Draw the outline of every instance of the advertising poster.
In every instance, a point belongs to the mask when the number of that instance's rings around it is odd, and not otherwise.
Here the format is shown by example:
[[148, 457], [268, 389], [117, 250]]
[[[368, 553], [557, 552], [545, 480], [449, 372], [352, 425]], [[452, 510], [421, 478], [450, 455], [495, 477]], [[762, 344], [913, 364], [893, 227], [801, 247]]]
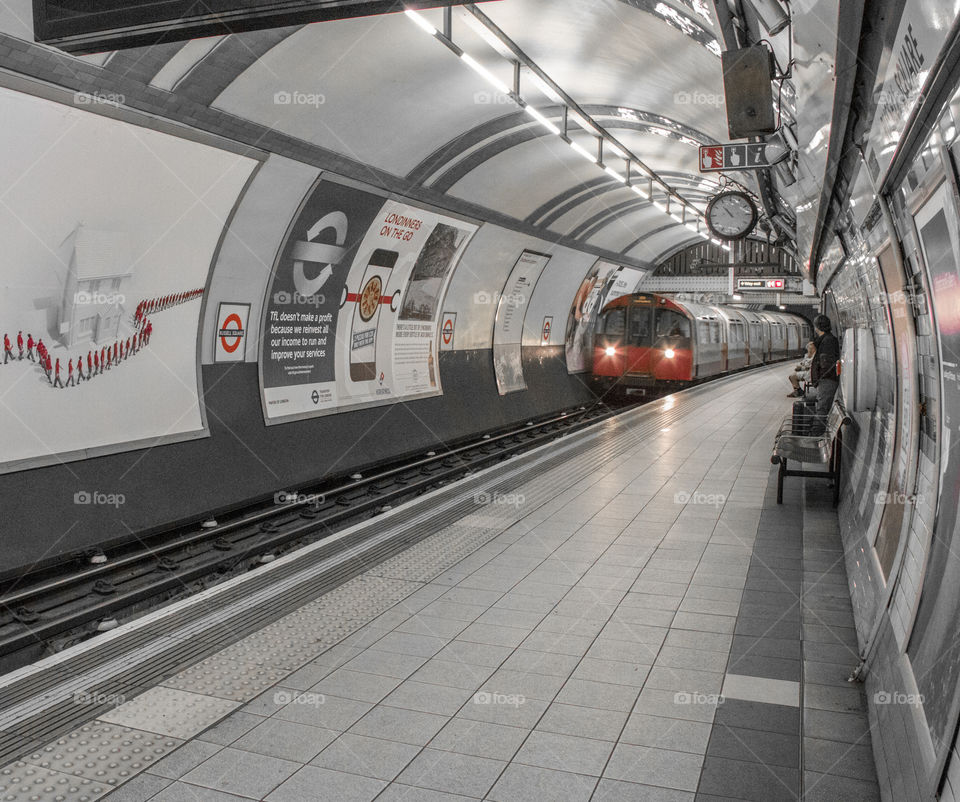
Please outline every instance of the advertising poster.
[[441, 394], [437, 363], [440, 307], [454, 267], [477, 226], [328, 180], [320, 181], [301, 211], [278, 261], [265, 310], [260, 364], [267, 421], [327, 413], [340, 409]]
[[931, 296], [938, 331], [942, 365], [942, 425], [940, 497], [938, 502], [921, 598], [907, 651], [910, 658], [919, 691], [928, 702], [923, 708], [936, 752], [940, 756], [951, 746], [956, 724], [954, 716], [960, 679], [960, 641], [956, 638], [960, 625], [960, 584], [951, 580], [960, 570], [960, 530], [956, 500], [960, 479], [960, 455], [951, 447], [960, 435], [960, 279], [960, 232], [948, 188], [945, 183], [916, 215], [916, 223], [932, 289]]
[[245, 347], [250, 304], [230, 303], [221, 303], [218, 308], [217, 331], [215, 342], [215, 362], [243, 362], [245, 355]]
[[3, 437], [0, 471], [11, 471], [198, 437], [206, 432], [197, 364], [197, 346], [203, 293], [222, 229], [257, 162], [227, 151], [26, 94], [0, 89], [0, 142], [4, 213], [0, 215], [2, 291], [0, 295], [0, 426]]
[[589, 371], [592, 363], [593, 326], [601, 306], [600, 300], [608, 278], [618, 265], [600, 260], [595, 263], [584, 278], [575, 296], [568, 315], [565, 336], [565, 355], [569, 375]]
[[526, 389], [522, 366], [522, 341], [526, 311], [538, 280], [551, 256], [524, 250], [508, 277], [498, 303], [493, 336], [493, 355], [495, 374], [500, 395]]

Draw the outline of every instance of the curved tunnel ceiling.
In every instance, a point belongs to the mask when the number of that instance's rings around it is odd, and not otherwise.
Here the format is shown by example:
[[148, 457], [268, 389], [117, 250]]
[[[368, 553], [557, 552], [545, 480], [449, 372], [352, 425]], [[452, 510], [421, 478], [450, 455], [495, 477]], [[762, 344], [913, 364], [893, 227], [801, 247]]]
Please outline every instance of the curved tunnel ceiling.
[[[626, 260], [648, 263], [702, 237], [586, 159], [486, 81], [445, 46], [400, 13], [163, 45], [86, 59], [111, 71], [271, 130], [457, 200], [515, 218], [518, 222], [622, 255]], [[718, 44], [711, 14], [703, 0], [596, 0], [587, 6], [580, 0], [500, 0], [482, 5], [482, 12], [595, 121], [627, 148], [701, 213], [718, 184], [699, 175], [697, 145], [720, 142], [727, 136]], [[499, 43], [464, 8], [453, 11], [452, 40], [503, 83], [513, 85], [513, 67]], [[521, 96], [559, 127], [563, 106], [523, 68], [520, 75]], [[596, 137], [570, 121], [569, 139], [595, 154]], [[607, 152], [603, 162], [621, 172], [626, 163]], [[443, 28], [442, 11], [423, 12], [433, 26]]]

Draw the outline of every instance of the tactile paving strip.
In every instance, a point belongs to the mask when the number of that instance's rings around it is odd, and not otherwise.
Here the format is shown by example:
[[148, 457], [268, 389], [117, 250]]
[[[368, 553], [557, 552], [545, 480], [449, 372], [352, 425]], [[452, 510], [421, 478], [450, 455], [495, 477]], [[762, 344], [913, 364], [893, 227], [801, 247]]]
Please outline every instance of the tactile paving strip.
[[217, 654], [165, 680], [162, 686], [237, 701], [247, 701], [273, 685], [277, 684], [289, 673], [284, 669], [232, 659], [221, 654]]
[[20, 761], [18, 761], [0, 770], [0, 801], [11, 802], [22, 800], [30, 800], [34, 802], [92, 802], [112, 790], [111, 786], [92, 781], [88, 779], [45, 769]]
[[112, 786], [118, 785], [151, 765], [182, 744], [182, 740], [105, 722], [94, 722], [78, 729], [25, 757], [24, 762], [45, 770], [80, 777], [101, 784]]
[[227, 715], [239, 706], [234, 701], [158, 686], [147, 691], [130, 701], [101, 716], [101, 720], [112, 723], [185, 740], [189, 739]]

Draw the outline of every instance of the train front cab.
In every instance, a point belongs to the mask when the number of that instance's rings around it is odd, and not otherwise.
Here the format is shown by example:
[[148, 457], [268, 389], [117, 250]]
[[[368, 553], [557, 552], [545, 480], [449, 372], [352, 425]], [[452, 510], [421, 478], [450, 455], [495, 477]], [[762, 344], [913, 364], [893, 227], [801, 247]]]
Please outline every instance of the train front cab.
[[599, 316], [596, 329], [593, 368], [594, 376], [610, 384], [617, 383], [626, 388], [681, 385], [694, 378], [694, 345], [692, 337], [692, 321], [684, 309], [668, 299], [655, 295], [641, 294], [618, 298], [606, 306]]

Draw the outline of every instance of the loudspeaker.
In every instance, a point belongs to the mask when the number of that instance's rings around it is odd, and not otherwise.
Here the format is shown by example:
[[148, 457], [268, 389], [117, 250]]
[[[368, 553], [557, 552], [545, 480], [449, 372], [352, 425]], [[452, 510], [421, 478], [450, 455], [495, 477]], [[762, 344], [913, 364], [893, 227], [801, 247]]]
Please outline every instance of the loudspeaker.
[[773, 65], [772, 54], [763, 44], [746, 48], [724, 51], [721, 55], [729, 134], [733, 140], [772, 133], [776, 130], [772, 91]]

